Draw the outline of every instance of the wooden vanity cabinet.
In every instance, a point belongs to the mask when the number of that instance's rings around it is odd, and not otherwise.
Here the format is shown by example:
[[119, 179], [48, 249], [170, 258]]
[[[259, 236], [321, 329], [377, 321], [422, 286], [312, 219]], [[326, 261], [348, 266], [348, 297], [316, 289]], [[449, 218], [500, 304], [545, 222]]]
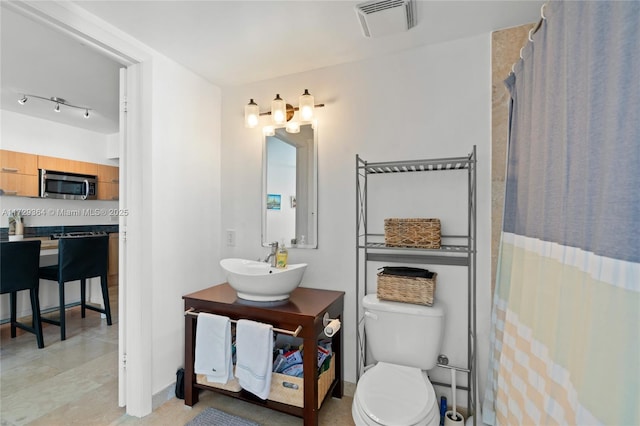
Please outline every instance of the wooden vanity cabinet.
[[[185, 309], [185, 405], [192, 406], [198, 402], [200, 389], [205, 389], [304, 418], [304, 426], [318, 426], [318, 411], [322, 401], [318, 401], [318, 381], [317, 360], [315, 349], [324, 329], [323, 316], [328, 313], [329, 318], [342, 320], [343, 316], [344, 292], [297, 287], [291, 294], [289, 300], [278, 303], [273, 302], [261, 303], [241, 300], [227, 282], [216, 286], [183, 296]], [[305, 348], [313, 348], [311, 356], [303, 356], [304, 373], [303, 386], [304, 407], [299, 407], [270, 400], [263, 400], [244, 390], [234, 392], [199, 384], [194, 373], [195, 345], [198, 312], [206, 312], [229, 317], [231, 320], [247, 319], [270, 324], [275, 328], [287, 330], [296, 330], [298, 326], [303, 327], [297, 337], [302, 338]], [[342, 359], [343, 333], [340, 329], [332, 338], [332, 348], [335, 365], [335, 378], [330, 386], [325, 398], [335, 397], [341, 398], [343, 394], [343, 363]]]
[[6, 195], [38, 197], [38, 172], [37, 155], [11, 151], [5, 150], [0, 150], [0, 190], [2, 195]]

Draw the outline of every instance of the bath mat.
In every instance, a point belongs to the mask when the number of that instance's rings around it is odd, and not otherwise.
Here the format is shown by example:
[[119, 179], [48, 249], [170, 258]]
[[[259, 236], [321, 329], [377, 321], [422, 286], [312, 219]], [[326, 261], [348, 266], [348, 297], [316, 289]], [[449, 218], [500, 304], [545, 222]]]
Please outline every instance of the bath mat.
[[191, 420], [184, 426], [256, 426], [260, 426], [259, 424], [225, 412], [212, 408], [207, 408]]

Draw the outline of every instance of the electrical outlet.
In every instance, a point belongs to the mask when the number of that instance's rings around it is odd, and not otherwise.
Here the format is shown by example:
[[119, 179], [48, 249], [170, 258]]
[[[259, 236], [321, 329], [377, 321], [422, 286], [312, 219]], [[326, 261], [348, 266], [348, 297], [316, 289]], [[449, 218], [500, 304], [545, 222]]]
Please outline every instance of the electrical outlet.
[[226, 231], [226, 245], [230, 247], [234, 247], [236, 244], [236, 231], [232, 229], [230, 229]]

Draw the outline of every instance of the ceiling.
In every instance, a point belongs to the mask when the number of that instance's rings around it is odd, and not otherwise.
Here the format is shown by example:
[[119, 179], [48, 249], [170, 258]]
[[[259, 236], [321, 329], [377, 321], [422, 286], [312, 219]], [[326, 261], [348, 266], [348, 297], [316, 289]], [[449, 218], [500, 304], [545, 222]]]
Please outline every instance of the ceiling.
[[[218, 86], [233, 86], [389, 54], [427, 44], [433, 44], [490, 32], [494, 30], [538, 21], [543, 1], [456, 1], [416, 1], [417, 25], [409, 31], [377, 38], [365, 38], [353, 7], [360, 1], [325, 0], [269, 1], [222, 1], [214, 0], [186, 1], [117, 1], [75, 0], [74, 4], [103, 19]], [[117, 132], [117, 69], [121, 66], [76, 41], [2, 7], [2, 108], [28, 113], [26, 108], [31, 102], [21, 106], [17, 102], [20, 93], [26, 92], [46, 97], [55, 96], [65, 98], [70, 102], [95, 108], [90, 119], [82, 118], [83, 111], [73, 110], [83, 119], [73, 118], [77, 126], [87, 128], [96, 125], [95, 130], [104, 133]], [[62, 120], [62, 113], [52, 114], [54, 103], [38, 101], [46, 106], [41, 112], [56, 120]], [[110, 127], [99, 120], [101, 115], [112, 123]]]

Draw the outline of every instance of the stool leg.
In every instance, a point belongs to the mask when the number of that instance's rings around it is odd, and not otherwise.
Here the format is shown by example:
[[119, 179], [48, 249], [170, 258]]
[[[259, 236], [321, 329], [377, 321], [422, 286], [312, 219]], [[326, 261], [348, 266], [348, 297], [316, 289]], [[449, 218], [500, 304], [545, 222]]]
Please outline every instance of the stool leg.
[[10, 325], [11, 337], [14, 338], [16, 337], [16, 332], [17, 310], [17, 292], [10, 292]]
[[108, 283], [106, 275], [101, 275], [101, 286], [105, 313], [107, 320], [107, 325], [112, 325], [112, 321], [110, 305], [108, 289]]
[[81, 318], [85, 318], [86, 312], [86, 279], [81, 279], [81, 284], [80, 288], [81, 292]]
[[64, 283], [59, 283], [59, 287], [60, 309], [59, 307], [60, 313], [60, 318], [59, 318], [61, 333], [61, 339], [62, 341], [66, 340], [65, 317], [65, 296]]
[[32, 309], [32, 326], [36, 335], [37, 340], [38, 348], [43, 348], [44, 346], [42, 327], [42, 321], [41, 323], [40, 313], [39, 298], [38, 293], [39, 289], [37, 287], [30, 290], [31, 301]]

